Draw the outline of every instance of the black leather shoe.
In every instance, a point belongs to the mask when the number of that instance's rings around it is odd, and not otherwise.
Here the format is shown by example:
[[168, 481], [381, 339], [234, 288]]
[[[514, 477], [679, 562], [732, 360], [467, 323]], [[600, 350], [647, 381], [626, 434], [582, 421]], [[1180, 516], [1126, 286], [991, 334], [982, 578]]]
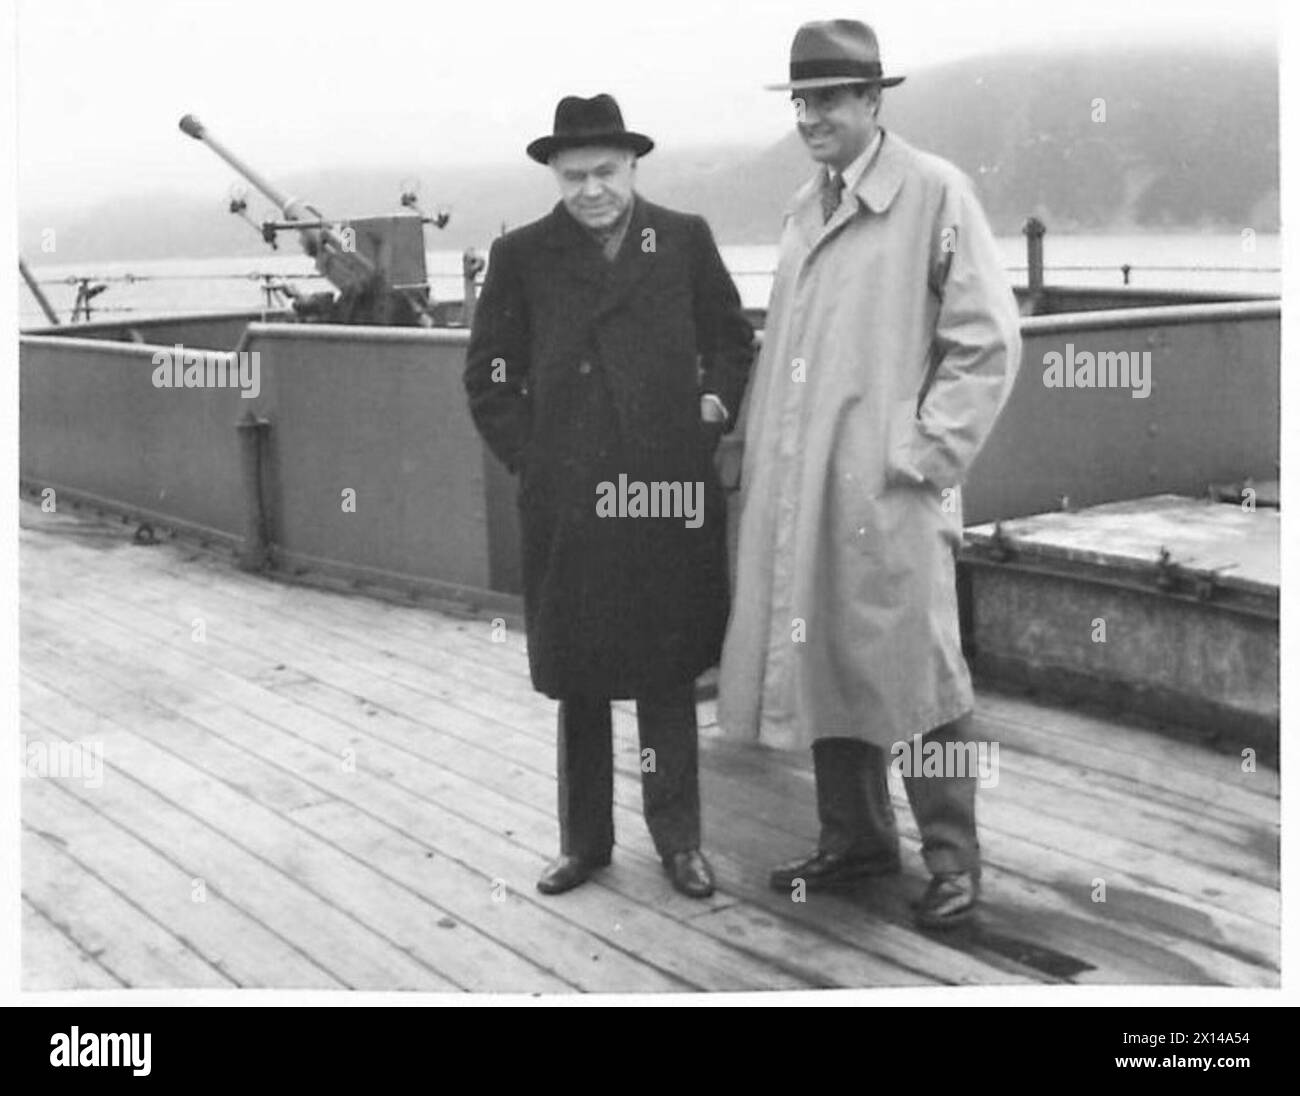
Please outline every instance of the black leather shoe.
[[933, 877], [917, 907], [916, 919], [921, 928], [941, 930], [965, 924], [971, 920], [978, 902], [979, 888], [978, 878], [971, 872], [937, 874]]
[[561, 854], [548, 865], [537, 882], [537, 889], [544, 894], [552, 895], [559, 894], [574, 888], [585, 882], [598, 869], [608, 865], [611, 861], [608, 856], [596, 860], [586, 859], [568, 854]]
[[894, 873], [900, 870], [900, 860], [896, 853], [871, 857], [817, 851], [810, 856], [782, 864], [772, 871], [769, 882], [774, 890], [789, 891], [797, 879], [802, 879], [807, 890], [822, 890], [847, 885], [864, 878]]
[[676, 853], [664, 860], [665, 869], [669, 872], [674, 887], [680, 892], [692, 898], [706, 898], [714, 893], [715, 882], [710, 865], [699, 850], [689, 850]]

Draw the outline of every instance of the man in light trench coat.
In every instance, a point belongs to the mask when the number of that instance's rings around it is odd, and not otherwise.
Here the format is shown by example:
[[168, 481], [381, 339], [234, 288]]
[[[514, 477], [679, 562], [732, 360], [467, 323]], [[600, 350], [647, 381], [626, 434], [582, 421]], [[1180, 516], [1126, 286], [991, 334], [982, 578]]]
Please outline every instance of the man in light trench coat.
[[819, 171], [796, 195], [785, 222], [761, 356], [752, 381], [746, 418], [736, 588], [720, 673], [719, 722], [726, 731], [786, 749], [812, 744], [821, 832], [817, 851], [772, 872], [773, 887], [821, 889], [899, 870], [899, 845], [886, 777], [892, 758], [907, 762], [931, 742], [950, 744], [942, 775], [923, 775], [899, 764], [932, 878], [916, 913], [922, 927], [945, 928], [968, 920], [978, 900], [980, 867], [975, 820], [976, 746], [971, 736], [972, 686], [960, 646], [954, 558], [963, 533], [959, 486], [1006, 400], [1020, 360], [1019, 317], [989, 228], [966, 176], [945, 161], [915, 149], [877, 124], [882, 91], [903, 79], [883, 76], [875, 34], [859, 21], [835, 20], [803, 25], [794, 39], [788, 84], [800, 133]]

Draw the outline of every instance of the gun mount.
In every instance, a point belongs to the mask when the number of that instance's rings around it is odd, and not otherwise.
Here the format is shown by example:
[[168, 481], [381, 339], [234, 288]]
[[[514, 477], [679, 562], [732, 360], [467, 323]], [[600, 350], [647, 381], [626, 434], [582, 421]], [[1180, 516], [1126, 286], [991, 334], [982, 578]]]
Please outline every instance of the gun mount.
[[320, 210], [301, 199], [287, 195], [234, 154], [193, 115], [185, 115], [178, 124], [182, 132], [206, 145], [279, 210], [281, 219], [267, 219], [259, 225], [247, 214], [247, 201], [243, 191], [232, 192], [229, 210], [259, 228], [264, 239], [274, 248], [281, 231], [297, 231], [303, 250], [313, 259], [318, 272], [340, 291], [337, 298], [330, 293], [306, 295], [285, 290], [300, 317], [327, 322], [431, 325], [433, 321], [425, 256], [424, 225], [446, 226], [450, 217], [444, 210], [431, 217], [418, 209], [413, 186], [406, 185], [400, 201], [407, 212], [330, 221]]

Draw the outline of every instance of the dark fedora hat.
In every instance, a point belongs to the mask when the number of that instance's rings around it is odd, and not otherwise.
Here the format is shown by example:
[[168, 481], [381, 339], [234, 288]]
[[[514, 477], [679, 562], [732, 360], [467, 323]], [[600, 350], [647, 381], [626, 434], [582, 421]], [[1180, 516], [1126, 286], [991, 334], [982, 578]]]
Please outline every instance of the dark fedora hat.
[[790, 82], [766, 86], [771, 90], [784, 90], [823, 87], [849, 83], [864, 83], [887, 87], [897, 86], [906, 78], [901, 76], [883, 77], [878, 43], [874, 32], [869, 26], [856, 20], [838, 19], [805, 23], [799, 28], [793, 40], [789, 70]]
[[627, 148], [640, 157], [651, 151], [655, 144], [648, 136], [626, 130], [618, 104], [612, 96], [603, 93], [589, 99], [572, 96], [562, 98], [556, 107], [553, 134], [533, 140], [527, 147], [527, 154], [538, 163], [546, 164], [555, 152], [571, 148], [597, 145]]

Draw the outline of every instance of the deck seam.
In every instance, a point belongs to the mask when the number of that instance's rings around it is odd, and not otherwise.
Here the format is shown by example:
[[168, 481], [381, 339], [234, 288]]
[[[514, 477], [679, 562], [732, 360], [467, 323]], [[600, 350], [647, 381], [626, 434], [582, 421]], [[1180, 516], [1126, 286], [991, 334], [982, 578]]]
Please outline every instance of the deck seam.
[[131, 989], [131, 984], [120, 976], [97, 955], [91, 952], [75, 938], [68, 926], [57, 920], [50, 914], [33, 898], [24, 891], [21, 895], [21, 902], [29, 908], [54, 931], [70, 943], [83, 958], [103, 971], [123, 988]]
[[[103, 886], [192, 954], [201, 962], [237, 988], [244, 988], [237, 978], [202, 952], [199, 946], [185, 936], [180, 935], [138, 903], [135, 899], [121, 890], [68, 848], [59, 848], [59, 852], [76, 863], [80, 870]], [[44, 843], [53, 844], [48, 835], [23, 821], [21, 827]], [[116, 973], [109, 970], [119, 981], [123, 981]], [[78, 946], [84, 953], [85, 949], [78, 941]], [[25, 895], [28, 901], [36, 904], [30, 897]], [[60, 788], [64, 795], [71, 794]]]
[[[151, 786], [125, 768], [106, 760], [103, 763], [106, 770], [111, 769], [221, 839], [264, 865], [278, 876], [310, 895], [410, 959], [417, 964], [463, 991], [467, 988], [453, 976], [433, 966], [376, 927], [363, 921], [355, 915], [300, 879], [287, 873], [272, 861], [229, 834], [219, 829], [159, 789]], [[189, 869], [151, 841], [98, 807], [85, 797], [68, 792], [96, 813], [146, 845], [174, 866], [186, 873]], [[208, 884], [208, 891], [222, 897], [225, 902], [264, 928], [286, 940], [280, 932], [262, 920], [259, 915], [241, 905], [215, 885]], [[148, 739], [143, 740], [211, 779], [213, 775], [177, 753], [167, 750]], [[234, 792], [270, 811], [266, 804], [229, 781], [221, 781]], [[33, 718], [29, 713], [28, 717], [48, 732], [64, 740], [70, 741], [65, 734], [37, 716]], [[348, 989], [355, 989], [343, 977], [313, 960]], [[93, 713], [93, 709], [75, 698], [66, 698], [69, 703]], [[107, 717], [98, 715], [127, 733], [134, 734], [131, 729]]]
[[[311, 779], [277, 762], [255, 753], [224, 735], [198, 724], [203, 732], [223, 741], [226, 745], [281, 771], [319, 792], [324, 792], [330, 800], [344, 804], [368, 817], [404, 839], [412, 840], [411, 835], [354, 800], [345, 799], [328, 791]], [[614, 939], [596, 932], [571, 919], [551, 905], [533, 901], [530, 897], [520, 894], [522, 900], [580, 931], [601, 941], [612, 949], [619, 951], [636, 963], [657, 971], [664, 976], [694, 989], [699, 988], [680, 976], [630, 952]], [[264, 724], [275, 732], [289, 736], [333, 761], [338, 760], [322, 747], [291, 730], [281, 727], [246, 709], [242, 709], [247, 716]], [[494, 878], [477, 867], [464, 861], [459, 857], [421, 839], [420, 844], [438, 850], [447, 860], [456, 864], [491, 883]], [[493, 833], [489, 828], [425, 797], [407, 790], [407, 794], [420, 801], [447, 811], [486, 833]], [[125, 689], [154, 707], [166, 710], [177, 718], [193, 723], [191, 718], [137, 690]], [[541, 966], [536, 960], [518, 951], [514, 946], [494, 937], [478, 926], [469, 926], [476, 931], [491, 938], [498, 945], [514, 952], [535, 966]], [[379, 869], [374, 869], [394, 883], [438, 909], [443, 909], [400, 880]], [[338, 850], [352, 859], [364, 864], [357, 856], [340, 846], [334, 845]], [[285, 815], [281, 815], [308, 834], [313, 834], [297, 820]], [[208, 776], [229, 786], [229, 782], [206, 769], [202, 769]], [[542, 968], [561, 980], [572, 984], [571, 980], [549, 968]], [[184, 761], [183, 757], [155, 743], [158, 747]], [[102, 674], [96, 675], [114, 685], [112, 679]], [[383, 779], [372, 772], [371, 777]], [[267, 807], [279, 813], [277, 808]], [[89, 672], [96, 673], [92, 668]]]

